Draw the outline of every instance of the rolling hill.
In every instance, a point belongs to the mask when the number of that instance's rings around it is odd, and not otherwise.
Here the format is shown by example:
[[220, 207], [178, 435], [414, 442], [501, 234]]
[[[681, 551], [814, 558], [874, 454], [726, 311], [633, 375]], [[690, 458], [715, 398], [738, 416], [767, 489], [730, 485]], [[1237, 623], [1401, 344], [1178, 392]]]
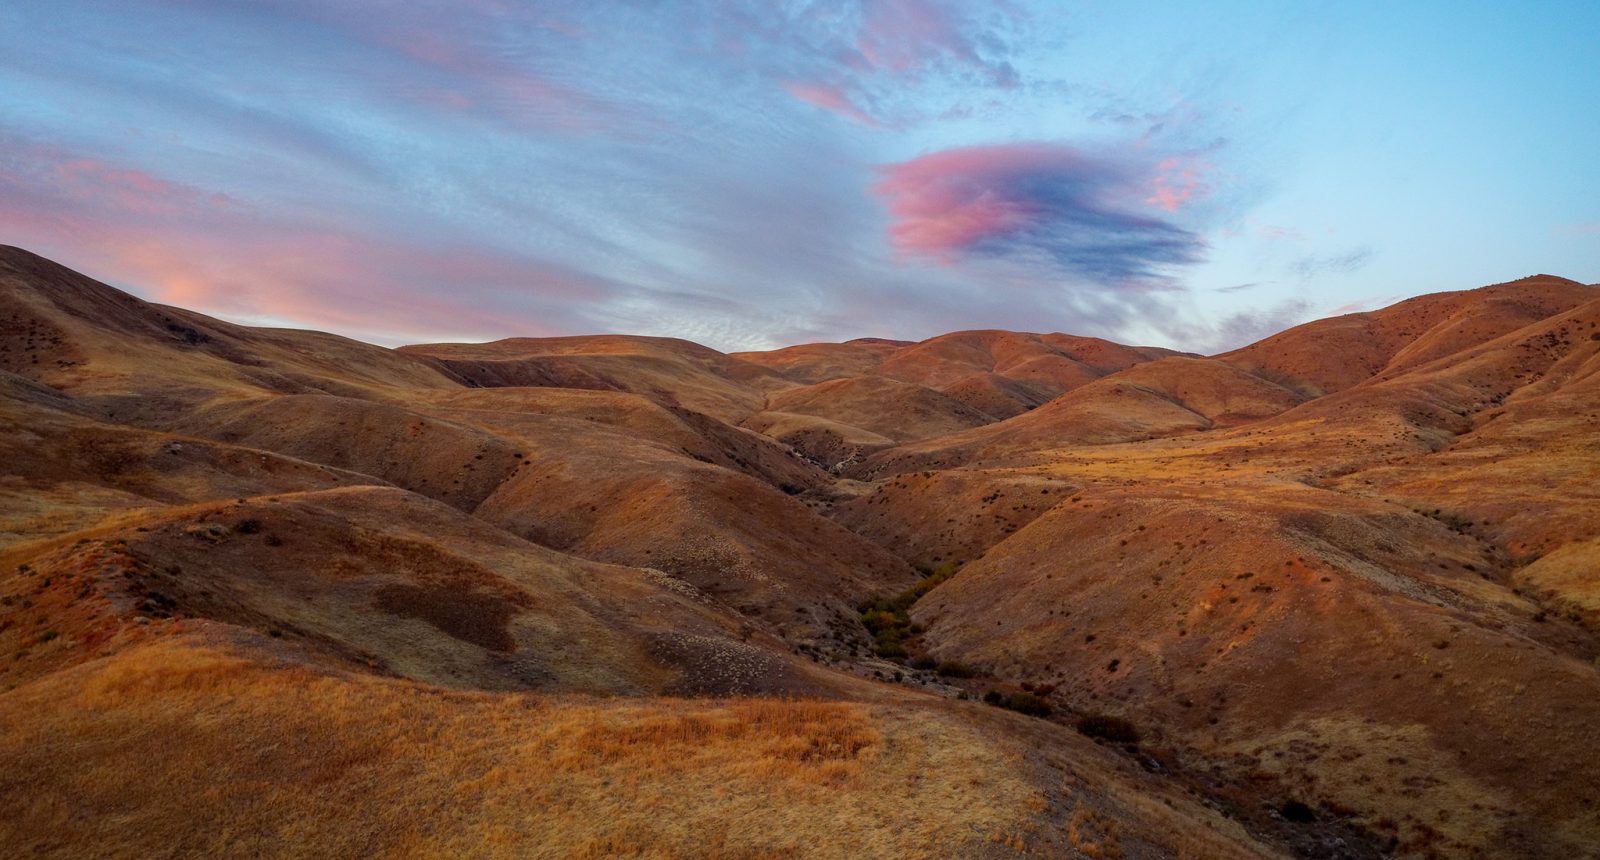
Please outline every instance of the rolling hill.
[[225, 854], [439, 856], [1581, 857], [1600, 849], [1600, 286], [1542, 275], [1302, 325], [1223, 355], [1199, 356], [1055, 333], [960, 331], [916, 343], [871, 339], [727, 355], [684, 340], [612, 335], [384, 348], [322, 333], [241, 326], [142, 300], [19, 249], [0, 247], [0, 845], [25, 856]]

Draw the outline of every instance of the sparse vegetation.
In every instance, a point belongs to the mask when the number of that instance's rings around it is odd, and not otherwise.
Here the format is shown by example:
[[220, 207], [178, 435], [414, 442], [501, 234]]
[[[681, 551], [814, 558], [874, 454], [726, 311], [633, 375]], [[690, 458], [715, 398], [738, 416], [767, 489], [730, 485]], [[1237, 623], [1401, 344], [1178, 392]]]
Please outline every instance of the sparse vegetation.
[[1040, 717], [1048, 717], [1052, 712], [1051, 706], [1041, 698], [1030, 692], [1018, 692], [1008, 695], [1000, 704], [1004, 708], [1031, 716]]
[[1086, 736], [1118, 744], [1135, 745], [1140, 742], [1141, 736], [1136, 727], [1124, 718], [1102, 713], [1092, 713], [1081, 716], [1076, 724], [1077, 731]]
[[977, 676], [977, 671], [971, 667], [958, 661], [946, 660], [938, 663], [935, 669], [938, 676], [952, 678], [971, 678]]
[[873, 598], [863, 602], [859, 607], [862, 622], [873, 638], [875, 652], [881, 657], [889, 659], [903, 659], [910, 655], [904, 644], [905, 639], [921, 632], [910, 619], [909, 610], [922, 597], [938, 585], [954, 576], [960, 568], [953, 563], [945, 563], [925, 574], [917, 583], [891, 598]]

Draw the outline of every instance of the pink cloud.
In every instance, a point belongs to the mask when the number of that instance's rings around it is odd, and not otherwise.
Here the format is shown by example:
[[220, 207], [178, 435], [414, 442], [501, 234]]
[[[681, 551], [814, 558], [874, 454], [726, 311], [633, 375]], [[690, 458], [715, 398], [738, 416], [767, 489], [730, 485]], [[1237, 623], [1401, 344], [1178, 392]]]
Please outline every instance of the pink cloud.
[[878, 124], [876, 120], [858, 106], [839, 87], [793, 82], [784, 82], [784, 89], [795, 97], [809, 104], [840, 115], [865, 126], [874, 126]]
[[1043, 255], [1072, 273], [1096, 280], [1128, 283], [1153, 280], [1161, 267], [1197, 260], [1204, 245], [1193, 234], [1164, 221], [1137, 214], [1129, 204], [1140, 195], [1137, 171], [1116, 160], [1090, 156], [1066, 146], [1038, 142], [961, 148], [934, 153], [880, 168], [882, 178], [870, 190], [883, 202], [891, 218], [890, 243], [901, 254], [927, 256], [946, 266], [972, 255]]
[[1075, 153], [1055, 147], [1021, 144], [964, 148], [934, 153], [883, 168], [883, 179], [871, 188], [895, 220], [890, 229], [891, 243], [901, 252], [931, 255], [948, 264], [956, 259], [957, 254], [987, 239], [1007, 236], [1026, 227], [1044, 210], [1014, 188], [1016, 179], [1040, 171], [1070, 172], [1082, 166]]
[[[549, 45], [572, 42], [588, 36], [577, 24], [556, 15], [543, 4], [481, 0], [447, 3], [407, 2], [379, 12], [363, 4], [335, 4], [305, 0], [285, 0], [275, 11], [293, 15], [298, 22], [313, 21], [350, 42], [357, 50], [344, 52], [353, 60], [348, 70], [352, 82], [372, 85], [385, 97], [523, 128], [583, 132], [610, 131], [629, 119], [615, 104], [595, 92], [575, 86], [551, 70], [541, 51], [504, 51], [497, 42], [504, 31], [513, 30]], [[405, 80], [406, 86], [394, 86], [395, 80]]]
[[1209, 165], [1195, 157], [1187, 156], [1173, 156], [1161, 160], [1156, 167], [1156, 173], [1150, 183], [1151, 194], [1144, 201], [1168, 212], [1176, 212], [1184, 205], [1208, 195], [1210, 188], [1203, 177], [1209, 169]]
[[294, 213], [271, 214], [234, 203], [232, 198], [160, 177], [141, 169], [22, 140], [0, 137], [11, 159], [0, 175], [0, 233], [8, 244], [19, 245], [116, 284], [131, 285], [147, 298], [235, 318], [270, 319], [376, 337], [530, 333], [551, 333], [571, 327], [573, 311], [610, 299], [621, 286], [556, 264], [497, 249], [439, 240], [420, 245], [369, 232], [325, 229]]
[[969, 4], [944, 0], [866, 0], [845, 13], [826, 6], [815, 7], [791, 22], [794, 26], [778, 30], [748, 16], [729, 16], [742, 31], [727, 43], [740, 54], [787, 57], [781, 84], [792, 96], [865, 125], [883, 125], [907, 118], [895, 105], [908, 101], [918, 86], [931, 80], [1010, 89], [1019, 85], [1017, 71], [1004, 57], [1011, 51], [1009, 27], [1023, 20], [1021, 13], [1004, 3], [980, 16], [967, 10]]
[[57, 193], [84, 206], [101, 207], [143, 215], [168, 215], [200, 209], [220, 209], [234, 206], [232, 199], [226, 194], [210, 193], [179, 183], [161, 179], [137, 168], [109, 164], [101, 160], [79, 157], [52, 147], [34, 145], [28, 155], [40, 170], [36, 177], [52, 185]]

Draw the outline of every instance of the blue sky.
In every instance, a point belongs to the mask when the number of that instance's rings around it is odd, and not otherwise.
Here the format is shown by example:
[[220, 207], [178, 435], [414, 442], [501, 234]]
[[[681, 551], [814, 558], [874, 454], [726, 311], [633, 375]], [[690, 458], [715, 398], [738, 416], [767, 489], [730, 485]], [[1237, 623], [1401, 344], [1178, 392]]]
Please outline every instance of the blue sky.
[[616, 331], [681, 336], [727, 350], [876, 335], [915, 339], [965, 327], [1055, 330], [1211, 352], [1306, 319], [1544, 272], [1600, 282], [1600, 63], [1592, 59], [1600, 3], [965, 3], [940, 0], [820, 0], [806, 3], [223, 0], [15, 0], [0, 7], [0, 241], [27, 247], [143, 296], [247, 322], [320, 328], [385, 343]]

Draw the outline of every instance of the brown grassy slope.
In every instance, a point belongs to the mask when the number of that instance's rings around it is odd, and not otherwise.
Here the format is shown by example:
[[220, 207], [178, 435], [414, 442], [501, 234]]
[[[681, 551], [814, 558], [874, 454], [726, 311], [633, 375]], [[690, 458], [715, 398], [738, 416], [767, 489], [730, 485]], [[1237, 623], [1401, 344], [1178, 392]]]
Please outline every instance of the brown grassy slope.
[[1010, 417], [1106, 374], [1171, 353], [1167, 350], [1123, 346], [1099, 339], [1057, 334], [1042, 335], [985, 330], [950, 333], [926, 340], [888, 356], [877, 370], [881, 374], [935, 388], [997, 417]]
[[[1018, 449], [983, 469], [900, 475], [840, 511], [840, 518], [907, 554], [956, 546], [985, 554], [917, 606], [935, 655], [978, 665], [1006, 679], [1058, 681], [1073, 706], [1117, 711], [1241, 780], [1273, 782], [1310, 803], [1354, 811], [1360, 824], [1394, 837], [1402, 855], [1579, 856], [1600, 841], [1591, 751], [1600, 748], [1600, 640], [1587, 628], [1594, 578], [1582, 572], [1600, 526], [1596, 502], [1600, 305], [1591, 302], [1445, 357], [1232, 430], [1119, 445]], [[958, 489], [967, 509], [908, 492], [919, 480]], [[1082, 487], [1064, 501], [1031, 498], [1026, 486]], [[928, 534], [942, 512], [947, 534]]]
[[429, 414], [478, 427], [505, 437], [566, 435], [571, 440], [596, 432], [644, 442], [700, 462], [743, 473], [790, 493], [812, 488], [830, 480], [817, 467], [772, 438], [687, 409], [663, 406], [643, 396], [621, 392], [550, 388], [505, 388], [497, 389], [471, 389], [427, 395], [423, 401]]
[[1595, 298], [1595, 288], [1554, 276], [1540, 275], [1472, 290], [1424, 295], [1375, 311], [1309, 322], [1216, 357], [1312, 396], [1340, 391], [1378, 374], [1397, 361], [1397, 370], [1489, 340], [1528, 323], [1561, 312]]
[[[298, 850], [334, 830], [375, 851], [533, 850], [524, 835], [560, 833], [550, 852], [692, 853], [689, 833], [728, 853], [982, 853], [1087, 854], [1249, 856], [1236, 831], [1186, 800], [1177, 785], [1223, 797], [1305, 801], [1322, 827], [1347, 815], [1407, 856], [1579, 856], [1600, 842], [1594, 548], [1600, 545], [1600, 336], [1595, 290], [1549, 278], [1429, 299], [1266, 342], [1249, 368], [1061, 336], [963, 332], [919, 344], [793, 351], [790, 376], [671, 340], [587, 338], [460, 347], [485, 384], [525, 381], [545, 387], [465, 388], [442, 362], [312, 335], [244, 329], [145, 304], [10, 253], [0, 356], [19, 373], [0, 374], [0, 531], [0, 689], [0, 723], [21, 741], [0, 740], [0, 797], [29, 800], [3, 842], [68, 852], [132, 820], [167, 846], [247, 850], [237, 832]], [[936, 705], [797, 661], [787, 648], [828, 639], [835, 659], [860, 646], [856, 599], [909, 585], [907, 561], [968, 566], [916, 606], [926, 648], [993, 674], [974, 688], [1059, 681], [1055, 705], [1133, 718], [1173, 782], [1047, 724], [974, 706]], [[795, 375], [848, 367], [993, 405], [1074, 389], [1033, 413], [877, 455], [895, 474], [875, 484], [833, 479], [779, 445], [724, 423], [800, 387]], [[440, 692], [438, 686], [627, 692], [810, 692], [872, 701], [844, 707], [881, 734], [884, 755], [808, 800], [772, 794], [773, 748], [812, 750], [842, 736], [811, 710], [760, 712], [641, 699], [627, 705]], [[574, 720], [620, 722], [631, 753], [561, 771], [571, 721], [489, 730], [495, 714], [573, 707]], [[401, 810], [466, 796], [472, 826], [369, 826], [307, 803], [330, 784], [375, 823]], [[849, 424], [769, 412], [768, 434], [805, 441]], [[271, 757], [296, 746], [363, 751], [321, 772]], [[941, 829], [947, 819], [1009, 785], [1024, 798], [985, 809], [979, 829]], [[133, 667], [139, 694], [110, 703], [92, 697], [106, 668]], [[777, 796], [793, 811], [775, 837], [757, 813]], [[228, 681], [184, 670], [226, 651]], [[109, 813], [71, 820], [62, 804], [88, 796]], [[890, 439], [852, 426], [831, 451]], [[1308, 402], [1267, 378], [1307, 391], [1320, 379], [1339, 392]], [[116, 829], [115, 843], [146, 848], [144, 829]], [[506, 766], [504, 753], [533, 736], [538, 749]], [[386, 481], [437, 495], [454, 509], [378, 483]], [[567, 792], [593, 772], [612, 789]], [[186, 761], [169, 745], [208, 736]], [[120, 771], [88, 763], [125, 760], [148, 766]], [[194, 798], [222, 799], [199, 821]], [[244, 774], [263, 761], [271, 786]], [[886, 432], [910, 412], [883, 413]]]
[[0, 463], [6, 464], [0, 479], [0, 546], [33, 538], [57, 535], [91, 525], [109, 513], [152, 506], [373, 483], [374, 479], [342, 470], [238, 446], [109, 423], [94, 416], [92, 410], [53, 391], [10, 377], [17, 385], [0, 391]]
[[896, 443], [887, 437], [850, 425], [815, 416], [774, 411], [762, 411], [745, 420], [742, 426], [789, 447], [819, 468], [835, 473], [842, 471], [872, 453], [894, 447]]
[[[1365, 827], [1396, 838], [1406, 854], [1438, 849], [1467, 856], [1573, 856], [1600, 839], [1592, 777], [1600, 723], [1600, 643], [1579, 628], [1538, 617], [1540, 607], [1506, 589], [1504, 560], [1491, 549], [1404, 507], [1265, 479], [1216, 487], [1199, 476], [1133, 486], [1093, 486], [1032, 521], [922, 600], [916, 614], [937, 657], [964, 661], [1008, 678], [1058, 683], [1073, 706], [1125, 714], [1146, 732], [1215, 762], [1239, 780], [1278, 777], [1283, 791], [1315, 806], [1351, 810]], [[1384, 759], [1350, 765], [1384, 749]]]
[[983, 472], [961, 469], [901, 473], [834, 501], [828, 512], [835, 520], [927, 571], [948, 563], [967, 564], [1079, 489], [1079, 484], [1025, 472]]
[[825, 343], [805, 344], [766, 351], [730, 353], [730, 357], [772, 369], [801, 384], [810, 385], [835, 379], [868, 375], [882, 362], [885, 356], [911, 344], [911, 342], [872, 338], [863, 338], [840, 343]]
[[986, 415], [1003, 419], [1024, 412], [1066, 391], [1135, 364], [1174, 354], [1170, 350], [1125, 346], [1100, 339], [1058, 334], [1038, 334], [982, 330], [950, 333], [915, 343], [866, 339], [837, 344], [810, 344], [771, 351], [735, 354], [743, 360], [770, 367], [806, 384], [876, 376], [887, 377], [937, 390]]
[[1175, 357], [1142, 363], [1077, 388], [1026, 414], [967, 431], [903, 446], [871, 457], [851, 472], [857, 475], [870, 476], [931, 468], [946, 468], [1064, 447], [1105, 444], [1181, 434], [1245, 423], [1281, 413], [1302, 401], [1298, 394], [1215, 360]]
[[203, 618], [251, 627], [372, 671], [457, 687], [647, 694], [669, 690], [728, 692], [822, 692], [810, 668], [795, 663], [735, 621], [719, 615], [692, 589], [659, 573], [583, 562], [521, 541], [445, 506], [396, 489], [373, 486], [133, 512], [90, 530], [14, 547], [0, 555], [5, 606], [0, 641], [7, 654], [28, 653], [5, 664], [0, 677], [8, 685], [82, 658], [147, 630], [150, 618]]
[[[727, 606], [768, 623], [801, 641], [852, 641], [861, 634], [853, 616], [853, 603], [871, 593], [905, 587], [915, 576], [906, 564], [814, 512], [796, 496], [827, 482], [827, 475], [764, 437], [693, 412], [660, 406], [637, 395], [611, 392], [519, 388], [470, 390], [428, 396], [412, 403], [414, 409], [464, 427], [480, 430], [512, 448], [513, 467], [503, 480], [496, 478], [487, 496], [462, 509], [536, 543], [600, 561], [657, 568], [679, 576]], [[478, 472], [454, 471], [463, 483]], [[436, 450], [419, 444], [419, 455]]]
[[944, 394], [996, 420], [1013, 417], [1046, 402], [1056, 394], [1055, 385], [1035, 385], [1013, 379], [994, 372], [976, 372], [947, 385], [941, 390]]
[[495, 491], [496, 487], [523, 465], [510, 442], [489, 432], [391, 404], [327, 395], [282, 395], [246, 400], [242, 399], [197, 409], [164, 424], [164, 429], [286, 455], [368, 475], [469, 511]]
[[474, 384], [485, 387], [555, 387], [625, 391], [644, 395], [664, 405], [682, 406], [735, 424], [761, 408], [764, 393], [790, 387], [795, 384], [767, 368], [736, 359], [694, 343], [676, 339], [610, 335], [584, 337], [514, 338], [480, 344], [432, 344], [401, 347], [402, 354], [430, 357]]
[[853, 427], [900, 442], [942, 435], [990, 423], [994, 418], [959, 401], [922, 386], [877, 376], [864, 376], [826, 382], [776, 393], [769, 397], [765, 408], [773, 412], [810, 415]]
[[[217, 626], [159, 637], [147, 645], [54, 676], [0, 696], [0, 842], [33, 855], [138, 857], [192, 854], [621, 857], [1007, 857], [1023, 855], [1128, 857], [1269, 857], [1231, 822], [1077, 738], [1044, 731], [1019, 718], [925, 704], [856, 704], [774, 700], [588, 700], [457, 692], [315, 668], [285, 649]], [[1073, 754], [1037, 753], [1064, 743]]]
[[446, 388], [459, 384], [423, 363], [390, 350], [323, 333], [236, 326], [185, 310], [148, 303], [19, 249], [0, 245], [0, 368], [43, 382], [128, 420], [158, 420], [174, 409], [216, 397], [269, 392], [369, 396], [399, 388]]
[[724, 604], [774, 625], [798, 641], [853, 641], [862, 634], [852, 606], [870, 593], [902, 589], [916, 577], [904, 563], [871, 542], [822, 517], [795, 498], [743, 474], [692, 460], [646, 441], [617, 434], [595, 435], [580, 439], [530, 433], [516, 437], [528, 463], [477, 508], [475, 515], [541, 544], [600, 561], [658, 568], [684, 579]]
[[878, 373], [940, 389], [975, 372], [990, 371], [1016, 380], [1065, 390], [1099, 376], [1172, 353], [1168, 350], [1122, 346], [1105, 340], [1060, 334], [1043, 335], [990, 330], [951, 332], [897, 351], [886, 359], [878, 369]]
[[[319, 335], [284, 334], [298, 351], [293, 361], [243, 347], [259, 346], [266, 333], [193, 317], [204, 326], [178, 338], [160, 335], [165, 312], [42, 261], [8, 284], [8, 293], [26, 303], [64, 303], [73, 311], [68, 340], [100, 349], [77, 377], [48, 378], [66, 386], [78, 406], [184, 434], [167, 440], [151, 435], [144, 447], [119, 454], [115, 468], [147, 474], [161, 444], [200, 435], [328, 466], [330, 475], [354, 472], [437, 498], [525, 534], [608, 560], [665, 567], [690, 575], [735, 604], [823, 634], [859, 595], [910, 580], [910, 570], [869, 543], [821, 519], [787, 497], [827, 480], [817, 469], [770, 440], [681, 407], [618, 407], [616, 397], [472, 392], [412, 358], [371, 346], [327, 359], [327, 389], [361, 396], [310, 394], [261, 382], [286, 367], [305, 367]], [[626, 384], [669, 401], [694, 398], [693, 390], [758, 401], [760, 385], [792, 385], [768, 371], [683, 342], [658, 339], [582, 338], [459, 348], [477, 354], [486, 349], [622, 362], [611, 367]], [[581, 491], [570, 497], [542, 495], [550, 475], [579, 476]], [[805, 540], [791, 535], [830, 534], [834, 552], [826, 559], [806, 559]], [[82, 495], [106, 509], [129, 506], [91, 479]], [[100, 402], [106, 385], [126, 386], [126, 400]], [[670, 382], [684, 385], [684, 397], [661, 393]], [[639, 523], [674, 523], [652, 534]], [[641, 500], [650, 500], [646, 516], [633, 520]], [[185, 500], [237, 493], [200, 491]], [[358, 384], [337, 381], [334, 372], [348, 372]], [[96, 316], [78, 306], [107, 304]], [[124, 379], [116, 375], [135, 366], [141, 373]], [[144, 314], [156, 321], [129, 330]], [[314, 475], [308, 489], [328, 484]], [[371, 368], [394, 370], [389, 379]], [[75, 524], [94, 521], [88, 511]]]
[[[1475, 537], [1504, 548], [1518, 563], [1533, 563], [1527, 584], [1566, 604], [1599, 630], [1592, 609], [1582, 609], [1590, 585], [1570, 576], [1544, 583], [1536, 561], [1566, 547], [1600, 539], [1600, 332], [1600, 301], [1595, 301], [1458, 354], [1350, 393], [1350, 413], [1372, 402], [1406, 404], [1414, 436], [1427, 443], [1428, 449], [1401, 455], [1335, 479], [1341, 490], [1391, 496], [1419, 509], [1436, 510]], [[1360, 424], [1352, 417], [1330, 416], [1329, 424]], [[1573, 546], [1565, 555], [1569, 564], [1583, 552]]]

